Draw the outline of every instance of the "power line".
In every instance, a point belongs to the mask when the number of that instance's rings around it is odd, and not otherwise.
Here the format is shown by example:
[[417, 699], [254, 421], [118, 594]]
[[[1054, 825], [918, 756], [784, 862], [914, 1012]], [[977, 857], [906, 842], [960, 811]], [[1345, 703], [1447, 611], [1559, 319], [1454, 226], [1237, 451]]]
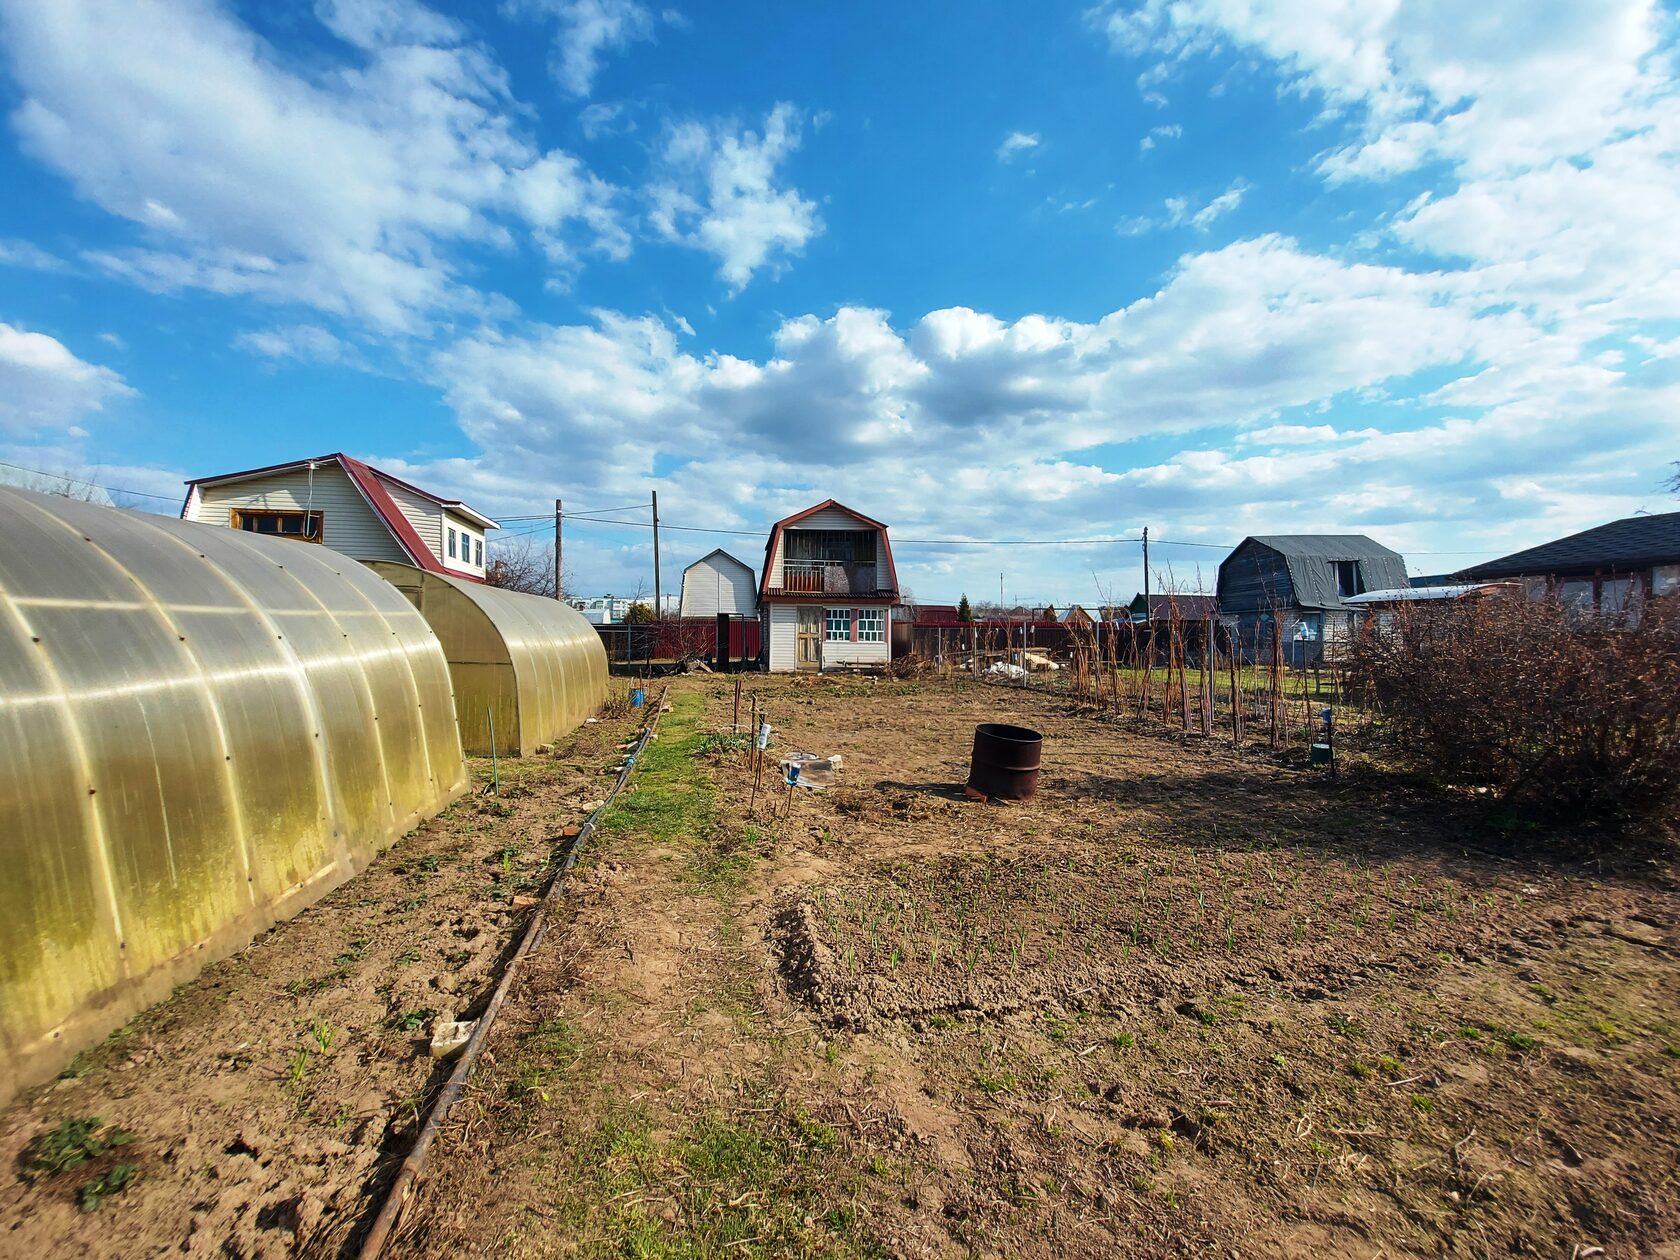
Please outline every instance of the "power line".
[[0, 466], [44, 477], [70, 485], [81, 485], [104, 490], [108, 493], [128, 495], [174, 503], [181, 502], [182, 495], [164, 495], [106, 485], [89, 479], [73, 477], [65, 473], [52, 472], [0, 460]]

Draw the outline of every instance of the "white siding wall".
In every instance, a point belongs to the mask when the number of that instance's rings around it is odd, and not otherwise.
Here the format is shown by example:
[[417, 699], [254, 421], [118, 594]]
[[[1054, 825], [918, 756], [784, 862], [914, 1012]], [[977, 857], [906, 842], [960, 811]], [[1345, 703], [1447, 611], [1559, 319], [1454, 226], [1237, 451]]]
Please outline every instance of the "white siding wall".
[[438, 505], [382, 479], [384, 488], [423, 541], [430, 547], [434, 555], [443, 556], [442, 510]]
[[316, 468], [311, 489], [309, 472], [303, 468], [218, 486], [202, 486], [189, 509], [188, 519], [222, 527], [230, 526], [232, 508], [321, 511], [324, 545], [358, 559], [408, 561], [406, 553], [337, 463]]
[[796, 605], [771, 604], [768, 609], [768, 651], [767, 668], [773, 672], [794, 671], [797, 666], [797, 623], [798, 615]]
[[749, 567], [725, 555], [711, 555], [686, 568], [682, 578], [680, 613], [681, 617], [713, 617], [720, 613], [753, 617], [756, 612], [755, 575]]
[[457, 557], [452, 559], [448, 556], [446, 543], [436, 552], [445, 566], [451, 570], [476, 576], [483, 574], [483, 565], [474, 563], [476, 549], [472, 549], [464, 556], [461, 550], [461, 539], [465, 538], [469, 547], [476, 541], [482, 545], [486, 536], [479, 527], [446, 511], [442, 515], [442, 524], [444, 529], [453, 528], [457, 533]]

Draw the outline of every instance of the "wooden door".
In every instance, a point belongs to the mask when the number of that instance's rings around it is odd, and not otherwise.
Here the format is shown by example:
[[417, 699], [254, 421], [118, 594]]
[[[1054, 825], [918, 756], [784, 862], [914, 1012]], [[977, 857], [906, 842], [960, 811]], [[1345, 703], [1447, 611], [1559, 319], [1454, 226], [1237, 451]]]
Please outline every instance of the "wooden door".
[[796, 667], [800, 670], [819, 670], [821, 665], [821, 646], [823, 626], [823, 609], [812, 606], [798, 606], [797, 611], [797, 646]]

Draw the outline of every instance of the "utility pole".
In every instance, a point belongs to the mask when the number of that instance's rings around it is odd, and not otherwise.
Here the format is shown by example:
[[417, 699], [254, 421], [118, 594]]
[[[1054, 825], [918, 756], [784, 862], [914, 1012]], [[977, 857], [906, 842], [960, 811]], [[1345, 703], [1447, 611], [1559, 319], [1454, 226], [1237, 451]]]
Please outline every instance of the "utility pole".
[[1143, 581], [1144, 611], [1146, 621], [1150, 619], [1151, 611], [1149, 603], [1150, 589], [1149, 542], [1149, 529], [1146, 525], [1142, 531]]
[[659, 522], [657, 491], [652, 491], [652, 498], [654, 591], [655, 603], [654, 615], [656, 620], [663, 620], [663, 610], [661, 594]]
[[555, 589], [554, 598], [558, 601], [563, 600], [562, 579], [563, 571], [562, 530], [563, 512], [561, 499], [555, 498], [554, 581]]

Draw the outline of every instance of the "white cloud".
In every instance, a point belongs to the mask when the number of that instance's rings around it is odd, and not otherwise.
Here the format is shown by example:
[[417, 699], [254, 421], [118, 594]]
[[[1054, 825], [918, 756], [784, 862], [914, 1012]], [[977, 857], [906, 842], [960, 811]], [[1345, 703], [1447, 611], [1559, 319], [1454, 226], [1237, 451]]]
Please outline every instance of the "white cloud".
[[1432, 0], [1302, 6], [1282, 0], [1146, 0], [1140, 7], [1103, 9], [1098, 16], [1119, 51], [1152, 59], [1153, 72], [1220, 49], [1270, 61], [1289, 87], [1317, 98], [1332, 141], [1317, 166], [1329, 184], [1440, 172], [1431, 190], [1387, 219], [1384, 228], [1405, 245], [1463, 266], [1466, 282], [1489, 306], [1514, 302], [1552, 321], [1567, 321], [1578, 337], [1627, 333], [1643, 320], [1680, 318], [1680, 113], [1674, 73], [1676, 21], [1657, 0], [1604, 0], [1600, 4], [1498, 3], [1473, 16], [1461, 5]]
[[461, 243], [505, 247], [512, 229], [525, 228], [562, 272], [590, 249], [619, 257], [628, 245], [612, 209], [614, 190], [566, 153], [540, 151], [512, 121], [520, 114], [499, 67], [450, 20], [406, 0], [339, 0], [320, 9], [321, 20], [354, 55], [292, 69], [272, 47], [217, 8], [184, 0], [67, 0], [50, 5], [12, 4], [4, 19], [7, 51], [22, 98], [10, 120], [26, 152], [65, 175], [80, 196], [137, 225], [139, 244], [93, 252], [90, 261], [157, 290], [190, 287], [308, 305], [392, 331], [413, 331], [437, 313], [485, 309], [447, 255]]
[[605, 137], [634, 130], [635, 123], [628, 115], [628, 108], [623, 102], [593, 102], [579, 111], [578, 120], [580, 129], [585, 138], [592, 141]]
[[1220, 218], [1238, 208], [1249, 187], [1243, 180], [1237, 180], [1224, 191], [1200, 206], [1194, 206], [1189, 198], [1180, 196], [1166, 198], [1163, 204], [1165, 212], [1161, 217], [1131, 216], [1122, 218], [1115, 228], [1122, 236], [1138, 236], [1162, 228], [1191, 228], [1199, 232], [1205, 232]]
[[541, 13], [559, 20], [551, 66], [553, 76], [565, 91], [576, 97], [589, 96], [604, 53], [654, 38], [656, 20], [648, 8], [635, 0], [515, 0], [507, 6], [513, 12]]
[[235, 347], [272, 361], [286, 360], [301, 363], [330, 364], [361, 362], [360, 352], [333, 333], [318, 326], [300, 324], [243, 332], [234, 338]]
[[1239, 434], [1237, 440], [1241, 443], [1286, 446], [1315, 445], [1377, 435], [1377, 430], [1340, 431], [1331, 425], [1308, 425], [1284, 424], [1268, 426]]
[[81, 360], [56, 338], [0, 322], [0, 430], [13, 435], [65, 429], [103, 409], [108, 402], [132, 396], [134, 392], [114, 370]]
[[[1414, 568], [1446, 570], [1473, 558], [1424, 557], [1430, 547], [1517, 545], [1633, 510], [1669, 452], [1680, 384], [1635, 377], [1573, 331], [1551, 329], [1522, 310], [1489, 310], [1476, 284], [1457, 270], [1423, 273], [1320, 256], [1271, 236], [1185, 257], [1156, 292], [1089, 323], [1036, 314], [1011, 321], [962, 306], [939, 309], [903, 325], [865, 306], [783, 319], [762, 358], [694, 351], [670, 319], [599, 313], [594, 322], [471, 336], [436, 356], [431, 373], [483, 456], [439, 470], [465, 497], [525, 505], [535, 484], [565, 495], [641, 496], [656, 467], [682, 466], [659, 480], [661, 505], [677, 522], [749, 529], [830, 493], [892, 523], [900, 537], [1124, 536], [1148, 521], [1174, 536], [1228, 543], [1248, 532], [1360, 529], [1417, 552]], [[907, 581], [932, 599], [1022, 562], [1005, 549], [904, 547], [897, 558]], [[1092, 599], [1090, 569], [1134, 571], [1136, 550], [1117, 546], [1049, 553], [1034, 559], [1043, 597]], [[593, 553], [604, 586], [647, 564], [643, 540], [630, 535], [624, 552]], [[1128, 469], [1116, 446], [1149, 437], [1157, 449], [1176, 434], [1181, 448]], [[817, 441], [823, 453], [820, 475], [809, 458]], [[1206, 552], [1208, 581], [1220, 553]], [[1419, 398], [1421, 373], [1435, 386]]]
[[1140, 151], [1147, 152], [1156, 147], [1161, 141], [1176, 139], [1182, 137], [1182, 126], [1178, 124], [1168, 124], [1153, 127], [1139, 142]]
[[30, 242], [13, 238], [0, 238], [0, 266], [13, 267], [27, 270], [58, 271], [67, 269], [68, 264], [62, 259]]
[[1037, 134], [1018, 131], [1013, 131], [1007, 134], [996, 150], [997, 161], [1009, 162], [1023, 153], [1031, 151], [1040, 145], [1041, 139]]
[[669, 127], [660, 152], [661, 178], [650, 188], [650, 220], [656, 232], [667, 240], [706, 252], [718, 259], [718, 276], [738, 294], [761, 269], [778, 274], [823, 228], [816, 204], [782, 183], [779, 167], [801, 146], [802, 113], [791, 104], [778, 103], [767, 116], [761, 135], [726, 124], [685, 123]]

